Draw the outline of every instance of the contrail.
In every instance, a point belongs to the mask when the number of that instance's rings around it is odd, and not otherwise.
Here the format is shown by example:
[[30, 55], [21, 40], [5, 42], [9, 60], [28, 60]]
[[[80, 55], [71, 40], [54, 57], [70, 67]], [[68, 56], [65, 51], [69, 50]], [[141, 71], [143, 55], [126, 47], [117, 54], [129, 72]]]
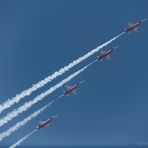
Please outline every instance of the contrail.
[[7, 123], [17, 116], [31, 107], [33, 106], [31, 105], [33, 105], [40, 101], [48, 95], [52, 93], [59, 88], [63, 86], [63, 85], [71, 80], [77, 76], [86, 69], [96, 62], [98, 60], [96, 60], [92, 62], [82, 68], [71, 75], [64, 79], [60, 82], [52, 87], [46, 91], [42, 93], [36, 97], [32, 100], [28, 102], [25, 103], [21, 106], [16, 109], [15, 109], [11, 112], [7, 114], [7, 115], [0, 119], [0, 127]]
[[30, 136], [35, 133], [38, 129], [35, 129], [35, 130], [31, 132], [27, 135], [22, 138], [15, 143], [8, 148], [14, 148], [18, 146], [25, 140]]
[[109, 44], [118, 38], [126, 32], [124, 32], [111, 39], [103, 44], [92, 50], [86, 54], [73, 61], [73, 62], [63, 68], [62, 68], [58, 71], [55, 72], [51, 75], [47, 77], [35, 84], [31, 87], [30, 88], [25, 90], [18, 94], [14, 97], [5, 101], [4, 103], [0, 104], [0, 113], [6, 109], [9, 108], [16, 103], [17, 103], [22, 99], [27, 96], [31, 95], [32, 93], [33, 92], [42, 87], [59, 76], [63, 74], [67, 71], [71, 69], [73, 67], [85, 60], [97, 52], [101, 49]]

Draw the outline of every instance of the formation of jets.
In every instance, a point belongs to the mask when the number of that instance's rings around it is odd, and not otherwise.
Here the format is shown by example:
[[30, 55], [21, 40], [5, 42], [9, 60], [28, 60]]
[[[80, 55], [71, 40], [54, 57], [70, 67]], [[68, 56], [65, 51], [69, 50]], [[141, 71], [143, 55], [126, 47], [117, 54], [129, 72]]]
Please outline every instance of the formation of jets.
[[[133, 24], [132, 23], [128, 23], [127, 27], [125, 28], [125, 32], [137, 31], [138, 27], [144, 22], [148, 19], [147, 18], [140, 20], [140, 21]], [[101, 53], [98, 57], [97, 55], [97, 60], [101, 61], [102, 60], [106, 58], [107, 59], [111, 58], [110, 57], [110, 56], [114, 50], [118, 48], [118, 46], [114, 47], [106, 51], [101, 51]]]
[[[75, 94], [77, 89], [81, 84], [85, 82], [84, 80], [82, 81], [81, 81], [73, 85], [69, 86], [67, 86], [67, 87], [64, 91], [62, 96], [67, 96], [72, 93], [74, 93]], [[117, 47], [114, 47], [105, 51], [101, 51], [99, 56], [97, 56], [97, 60], [99, 61], [102, 61], [104, 59], [108, 59], [115, 49], [116, 49], [120, 46], [115, 46]], [[128, 23], [127, 27], [125, 28], [125, 32], [127, 32], [127, 33], [132, 31], [136, 31], [141, 24], [147, 20], [147, 18], [141, 20], [140, 21], [133, 24], [132, 23]], [[51, 117], [45, 121], [42, 121], [38, 124], [37, 129], [39, 129], [45, 127], [48, 123], [52, 122], [55, 117]]]
[[[76, 90], [78, 89], [80, 85], [84, 83], [86, 81], [82, 80], [84, 81], [81, 81], [75, 84], [68, 86], [65, 87], [67, 88], [63, 91], [62, 95], [61, 95], [57, 98], [53, 100], [52, 99], [52, 103], [57, 101], [58, 99], [63, 97], [65, 96], [69, 96], [71, 93], [76, 94]], [[99, 54], [96, 58], [91, 64], [93, 64], [99, 61], [101, 61], [105, 59], [109, 59], [112, 54], [119, 46], [117, 46], [110, 49], [106, 50], [104, 50], [100, 51], [100, 56]], [[50, 117], [46, 120], [43, 120], [39, 122], [35, 130], [29, 134], [27, 136], [29, 136], [34, 133], [34, 132], [44, 128], [52, 123], [55, 119], [56, 117], [57, 119], [58, 115], [55, 115]], [[133, 24], [132, 23], [128, 23], [128, 24], [123, 33], [121, 34], [128, 33], [134, 31], [136, 31], [141, 24], [147, 20], [146, 18], [141, 20], [140, 21]], [[21, 139], [21, 140], [27, 137], [25, 136], [25, 137]]]
[[[69, 86], [67, 86], [67, 87], [64, 91], [62, 96], [67, 96], [71, 93], [75, 93], [74, 94], [76, 93], [76, 89], [83, 83], [86, 81], [83, 81], [85, 80], [81, 81], [73, 85]], [[38, 130], [44, 128], [48, 125], [50, 125], [53, 120], [59, 116], [57, 115], [55, 115], [50, 117], [46, 120], [40, 121], [38, 125], [37, 124], [37, 128]]]
[[[75, 94], [77, 89], [81, 84], [85, 82], [84, 80], [82, 81], [81, 81], [73, 85], [69, 86], [68, 85], [61, 96], [67, 96], [72, 93], [74, 93]], [[117, 46], [110, 49], [106, 50], [100, 52], [100, 55], [97, 56], [97, 61], [101, 61], [105, 59], [108, 59], [115, 49], [116, 49], [120, 46]], [[133, 24], [132, 23], [128, 23], [127, 27], [125, 28], [125, 32], [130, 33], [128, 32], [135, 31], [136, 31], [141, 24], [147, 20], [146, 18], [141, 20], [140, 21]], [[47, 119], [47, 120], [39, 122], [38, 126], [37, 124], [37, 129], [41, 129], [45, 127], [49, 124], [51, 124], [51, 122], [58, 116], [56, 115], [54, 116], [52, 116]]]

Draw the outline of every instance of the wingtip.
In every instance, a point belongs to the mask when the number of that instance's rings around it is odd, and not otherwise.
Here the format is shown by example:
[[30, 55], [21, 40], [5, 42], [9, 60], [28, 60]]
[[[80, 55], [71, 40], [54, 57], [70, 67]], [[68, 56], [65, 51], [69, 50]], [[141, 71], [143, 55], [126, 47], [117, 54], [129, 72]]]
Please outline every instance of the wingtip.
[[85, 80], [83, 80], [79, 82], [81, 84], [85, 82]]
[[145, 18], [140, 21], [144, 22], [148, 20], [148, 18]]
[[57, 114], [55, 115], [53, 115], [52, 118], [56, 118], [60, 115]]
[[113, 48], [116, 49], [120, 47], [119, 45], [118, 45]]

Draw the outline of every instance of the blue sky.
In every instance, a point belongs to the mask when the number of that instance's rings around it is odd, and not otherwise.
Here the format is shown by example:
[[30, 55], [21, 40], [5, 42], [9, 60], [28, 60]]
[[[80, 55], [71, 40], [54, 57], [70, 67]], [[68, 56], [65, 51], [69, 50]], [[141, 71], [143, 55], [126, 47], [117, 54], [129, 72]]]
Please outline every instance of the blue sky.
[[[144, 0], [139, 1], [135, 0], [126, 1], [120, 0], [114, 0], [110, 1], [106, 0], [79, 0], [81, 1], [57, 0], [30, 0], [22, 1], [16, 0], [12, 1], [8, 0], [0, 0], [0, 65], [1, 69], [0, 78], [0, 104], [25, 89], [62, 67], [113, 37], [117, 35], [123, 31], [127, 22], [135, 22], [148, 16], [148, 1]], [[22, 144], [28, 146], [73, 145], [97, 145], [136, 144], [140, 141], [148, 141], [148, 107], [148, 93], [147, 89], [148, 79], [147, 59], [148, 50], [147, 38], [148, 36], [148, 22], [145, 22], [139, 29], [139, 33], [126, 34], [104, 49], [107, 49], [117, 45], [121, 46], [112, 55], [111, 60], [107, 60], [100, 62], [93, 66], [69, 83], [72, 84], [84, 79], [87, 81], [79, 88], [76, 95], [71, 95], [58, 102], [51, 107], [38, 117], [23, 127], [6, 139], [0, 145], [2, 146], [11, 144], [34, 129], [39, 121], [45, 119], [54, 114], [60, 114], [51, 127], [36, 133]], [[6, 111], [0, 115], [2, 117], [8, 112], [27, 101], [32, 99], [41, 92], [46, 90], [67, 76], [96, 58], [97, 54], [75, 67], [67, 73], [34, 93], [30, 97], [26, 97], [21, 103]], [[27, 116], [34, 111], [38, 109], [51, 100], [59, 96], [64, 91], [63, 87], [34, 106], [29, 110], [18, 117], [0, 129], [1, 132]]]

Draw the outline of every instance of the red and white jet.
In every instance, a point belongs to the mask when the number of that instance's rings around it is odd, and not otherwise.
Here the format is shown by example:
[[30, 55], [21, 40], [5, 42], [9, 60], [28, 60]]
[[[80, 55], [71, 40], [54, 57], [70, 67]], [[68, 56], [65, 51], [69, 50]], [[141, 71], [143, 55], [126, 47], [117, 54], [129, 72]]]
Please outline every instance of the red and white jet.
[[127, 24], [129, 25], [125, 28], [125, 32], [137, 31], [137, 29], [141, 24], [147, 20], [147, 18], [143, 19], [138, 22], [134, 24], [130, 23]]
[[66, 96], [67, 94], [67, 96], [71, 93], [76, 93], [76, 89], [83, 83], [86, 81], [81, 81], [71, 86], [67, 86], [66, 90], [64, 90], [63, 95]]
[[40, 121], [38, 125], [37, 124], [37, 129], [41, 129], [45, 127], [53, 121], [58, 115], [53, 115], [55, 116], [50, 117], [46, 120], [44, 121]]
[[106, 51], [101, 51], [101, 55], [97, 56], [97, 60], [101, 61], [102, 60], [107, 58], [108, 59], [114, 50], [118, 48], [118, 46], [114, 47]]

